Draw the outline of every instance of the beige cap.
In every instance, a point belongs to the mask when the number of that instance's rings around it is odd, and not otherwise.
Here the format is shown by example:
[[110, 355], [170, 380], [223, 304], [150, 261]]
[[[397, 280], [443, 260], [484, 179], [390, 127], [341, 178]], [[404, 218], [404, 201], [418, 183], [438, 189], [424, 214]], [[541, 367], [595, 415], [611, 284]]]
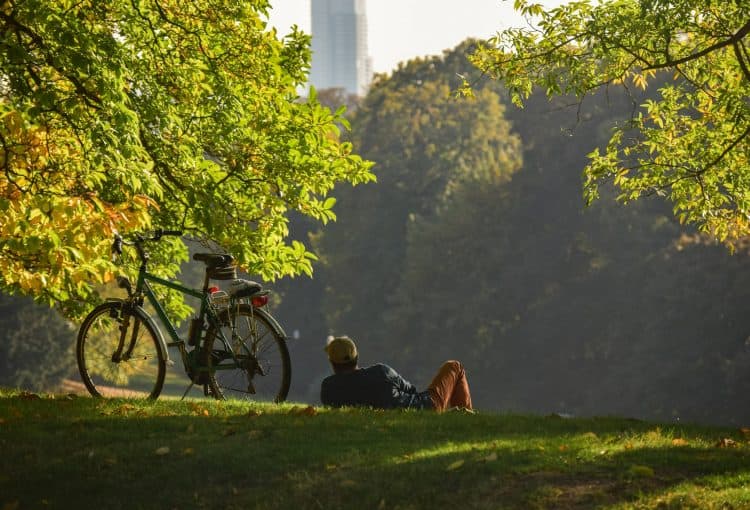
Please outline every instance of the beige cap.
[[329, 359], [332, 363], [339, 364], [344, 364], [349, 363], [357, 359], [357, 349], [353, 340], [347, 336], [342, 336], [340, 337], [328, 337], [328, 340], [325, 349]]

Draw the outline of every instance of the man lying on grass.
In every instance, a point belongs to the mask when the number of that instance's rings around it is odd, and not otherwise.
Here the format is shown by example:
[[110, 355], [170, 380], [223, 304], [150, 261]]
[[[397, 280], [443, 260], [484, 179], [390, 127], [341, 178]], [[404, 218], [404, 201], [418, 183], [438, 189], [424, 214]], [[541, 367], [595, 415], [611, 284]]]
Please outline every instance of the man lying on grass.
[[357, 347], [352, 339], [346, 336], [329, 338], [325, 350], [335, 373], [323, 380], [321, 387], [321, 400], [324, 405], [336, 407], [347, 406], [367, 406], [384, 409], [399, 408], [433, 409], [439, 412], [454, 408], [472, 411], [472, 406], [470, 392], [464, 368], [459, 361], [447, 361], [440, 368], [427, 390], [421, 392], [389, 366], [384, 364], [378, 364], [365, 368], [359, 368]]

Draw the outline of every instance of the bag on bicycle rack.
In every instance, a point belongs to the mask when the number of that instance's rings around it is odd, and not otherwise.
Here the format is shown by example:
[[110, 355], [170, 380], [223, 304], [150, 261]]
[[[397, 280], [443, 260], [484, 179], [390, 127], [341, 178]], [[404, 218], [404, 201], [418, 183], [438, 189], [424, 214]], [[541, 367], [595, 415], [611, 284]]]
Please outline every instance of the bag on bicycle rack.
[[210, 279], [217, 280], [232, 280], [237, 278], [237, 273], [236, 266], [232, 265], [224, 265], [226, 266], [210, 267], [206, 269], [208, 275]]

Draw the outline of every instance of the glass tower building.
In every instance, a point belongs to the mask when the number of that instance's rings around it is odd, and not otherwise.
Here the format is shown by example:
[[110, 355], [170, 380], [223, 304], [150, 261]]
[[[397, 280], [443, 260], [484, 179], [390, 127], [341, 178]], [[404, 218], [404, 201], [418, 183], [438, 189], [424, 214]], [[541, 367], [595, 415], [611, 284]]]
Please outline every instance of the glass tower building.
[[312, 63], [310, 77], [310, 83], [318, 90], [328, 88], [343, 88], [349, 93], [362, 96], [366, 92], [372, 73], [367, 47], [367, 23], [365, 11], [365, 0], [311, 0]]

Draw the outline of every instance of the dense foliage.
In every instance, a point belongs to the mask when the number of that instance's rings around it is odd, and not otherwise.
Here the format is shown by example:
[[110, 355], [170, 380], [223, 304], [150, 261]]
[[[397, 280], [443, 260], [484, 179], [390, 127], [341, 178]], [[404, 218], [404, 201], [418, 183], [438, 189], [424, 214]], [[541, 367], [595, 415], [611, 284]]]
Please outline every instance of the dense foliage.
[[[92, 296], [94, 283], [110, 280], [114, 269], [108, 259], [112, 233], [153, 228], [181, 229], [195, 238], [215, 241], [217, 247], [235, 253], [244, 268], [269, 278], [309, 271], [312, 257], [303, 244], [287, 242], [287, 213], [293, 210], [324, 223], [334, 217], [330, 192], [336, 182], [362, 183], [373, 179], [368, 164], [352, 152], [351, 144], [338, 142], [340, 115], [320, 106], [314, 96], [299, 102], [295, 89], [305, 81], [309, 60], [309, 37], [296, 31], [281, 39], [264, 23], [269, 7], [267, 0], [197, 0], [189, 3], [172, 0], [55, 0], [8, 0], [0, 8], [0, 211], [0, 288], [67, 305]], [[173, 274], [187, 251], [181, 241], [175, 240], [153, 252], [154, 267], [164, 274]]]
[[28, 298], [21, 298], [0, 294], [0, 386], [21, 388], [35, 390], [48, 390], [57, 388], [61, 380], [76, 373], [76, 365], [74, 349], [75, 335], [75, 325], [66, 321], [56, 312], [44, 306], [38, 305]]
[[[381, 314], [389, 305], [407, 257], [405, 239], [410, 224], [437, 211], [468, 183], [495, 185], [507, 181], [520, 166], [520, 142], [503, 116], [504, 107], [497, 92], [489, 88], [479, 92], [474, 101], [455, 99], [452, 94], [455, 69], [469, 68], [460, 49], [443, 59], [433, 58], [409, 62], [390, 77], [382, 77], [374, 83], [352, 119], [352, 138], [366, 158], [377, 158], [378, 185], [367, 191], [356, 189], [341, 197], [339, 211], [343, 219], [318, 243], [327, 268], [342, 276], [323, 303], [331, 327], [338, 331], [367, 329], [373, 321], [386, 320]], [[386, 346], [383, 327], [369, 332]]]
[[[439, 363], [448, 357], [463, 360], [479, 408], [543, 413], [612, 414], [669, 420], [746, 423], [750, 416], [744, 403], [750, 387], [750, 325], [745, 311], [750, 285], [745, 251], [733, 255], [675, 220], [668, 206], [658, 200], [640, 200], [624, 206], [602, 199], [585, 209], [581, 194], [580, 172], [591, 146], [606, 146], [610, 126], [629, 117], [634, 99], [644, 103], [654, 92], [649, 89], [638, 95], [601, 91], [584, 102], [577, 119], [565, 105], [576, 102], [574, 96], [549, 100], [541, 90], [528, 98], [525, 109], [493, 110], [489, 98], [505, 105], [509, 99], [495, 80], [478, 81], [477, 103], [455, 103], [473, 112], [461, 135], [447, 134], [432, 123], [414, 124], [415, 112], [427, 112], [441, 103], [435, 95], [414, 93], [411, 104], [401, 100], [403, 87], [460, 86], [459, 74], [471, 81], [480, 79], [465, 58], [470, 48], [464, 45], [441, 57], [410, 62], [379, 82], [352, 119], [352, 135], [367, 157], [378, 161], [378, 186], [343, 191], [336, 208], [342, 219], [316, 238], [324, 265], [316, 269], [316, 278], [288, 288], [278, 315], [290, 333], [298, 328], [303, 336], [292, 344], [295, 373], [292, 389], [296, 397], [317, 401], [320, 379], [330, 372], [321, 346], [326, 333], [347, 333], [359, 341], [362, 364], [386, 361], [419, 386], [426, 387]], [[460, 159], [450, 159], [450, 147], [471, 143], [473, 129], [496, 129], [504, 143], [496, 180], [484, 178], [483, 164], [494, 159], [467, 150], [473, 169], [459, 171]], [[411, 137], [400, 124], [423, 126]], [[600, 192], [611, 198], [619, 192], [605, 184]], [[432, 160], [423, 150], [432, 144], [437, 150]], [[451, 123], [450, 110], [443, 110], [442, 122]], [[449, 194], [434, 182], [451, 183]], [[490, 124], [481, 113], [493, 111]], [[477, 144], [473, 151], [489, 150]]]
[[612, 90], [619, 86], [628, 91], [653, 85], [659, 71], [669, 72], [671, 79], [661, 81], [657, 92], [642, 101], [634, 101], [632, 114], [617, 121], [606, 145], [595, 148], [585, 169], [585, 191], [589, 201], [599, 196], [599, 184], [612, 181], [619, 190], [619, 200], [628, 201], [653, 194], [667, 196], [679, 221], [693, 224], [721, 240], [731, 243], [750, 233], [750, 106], [746, 98], [750, 95], [750, 52], [747, 45], [750, 32], [750, 3], [743, 1], [705, 0], [625, 0], [604, 2], [576, 1], [548, 10], [527, 0], [515, 0], [516, 9], [531, 19], [528, 27], [505, 30], [481, 46], [471, 59], [478, 67], [506, 85], [519, 106], [538, 86], [549, 96], [574, 96], [582, 103], [596, 91]]

